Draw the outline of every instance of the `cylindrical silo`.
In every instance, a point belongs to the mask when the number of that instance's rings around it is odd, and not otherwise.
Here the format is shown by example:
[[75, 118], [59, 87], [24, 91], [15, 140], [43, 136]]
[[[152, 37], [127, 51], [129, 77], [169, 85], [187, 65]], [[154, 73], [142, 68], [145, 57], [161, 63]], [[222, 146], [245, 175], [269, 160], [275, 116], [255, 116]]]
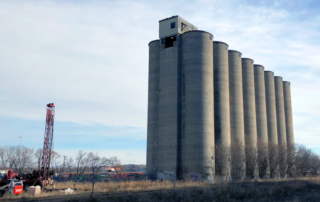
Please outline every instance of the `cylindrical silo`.
[[265, 82], [266, 100], [267, 118], [267, 122], [268, 130], [267, 128], [268, 134], [268, 143], [274, 145], [278, 145], [277, 125], [276, 107], [275, 100], [275, 96], [274, 77], [274, 73], [271, 71], [265, 71], [264, 76], [265, 74]]
[[179, 55], [181, 51], [180, 49], [180, 45], [179, 34], [177, 40], [173, 41], [173, 46], [167, 48], [165, 43], [160, 44], [160, 54], [159, 77], [159, 109], [158, 113], [159, 115], [158, 138], [158, 170], [171, 173], [175, 173], [179, 174], [180, 170], [180, 166], [179, 161], [180, 156], [178, 148], [180, 143], [179, 134], [179, 112], [180, 114], [178, 97], [179, 91], [179, 84], [178, 80], [179, 74], [179, 62], [180, 58]]
[[247, 169], [246, 175], [251, 178], [258, 176], [258, 172], [256, 163], [257, 151], [257, 135], [256, 116], [255, 97], [254, 74], [253, 60], [248, 58], [242, 58], [242, 69], [243, 91], [244, 115], [245, 142], [246, 144], [246, 171]]
[[156, 177], [158, 155], [158, 123], [159, 93], [159, 60], [160, 40], [154, 40], [149, 43], [149, 70], [148, 93], [148, 112], [147, 135], [147, 174], [149, 179], [155, 179]]
[[261, 65], [255, 64], [254, 67], [254, 71], [255, 93], [256, 114], [257, 130], [257, 137], [259, 160], [258, 164], [259, 170], [259, 174], [260, 178], [266, 177], [269, 173], [269, 167], [268, 163], [269, 159], [268, 154], [268, 136], [267, 123], [266, 100], [265, 84], [264, 73], [264, 67]]
[[276, 104], [277, 124], [278, 139], [279, 149], [279, 153], [280, 157], [282, 160], [280, 163], [279, 167], [280, 171], [280, 175], [283, 177], [287, 172], [287, 144], [286, 127], [285, 116], [284, 101], [283, 84], [282, 77], [276, 76], [274, 77], [275, 87], [275, 98]]
[[270, 177], [274, 178], [278, 176], [278, 164], [277, 166], [278, 144], [277, 123], [276, 109], [275, 98], [274, 74], [272, 71], [266, 71], [264, 72], [265, 80], [266, 102], [267, 115], [268, 137], [269, 157]]
[[240, 52], [232, 50], [228, 50], [229, 74], [229, 85], [230, 107], [230, 122], [231, 144], [231, 153], [232, 163], [231, 168], [232, 178], [235, 179], [244, 178], [245, 170], [245, 144], [243, 112], [243, 98], [242, 75], [242, 69], [241, 58], [242, 54]]
[[295, 150], [294, 145], [294, 138], [293, 123], [292, 108], [291, 95], [291, 91], [290, 82], [286, 81], [283, 81], [284, 104], [285, 112], [286, 131], [287, 141], [288, 161], [288, 171], [289, 175], [292, 174], [292, 171], [294, 167], [294, 154]]
[[181, 98], [182, 110], [185, 114], [183, 118], [181, 129], [181, 151], [182, 173], [195, 173], [199, 174], [206, 179], [212, 179], [214, 174], [214, 125], [213, 90], [213, 59], [212, 34], [202, 31], [192, 31], [182, 34], [182, 72], [181, 76], [182, 88]]
[[223, 42], [213, 41], [213, 53], [214, 85], [214, 110], [215, 132], [215, 143], [216, 151], [215, 155], [216, 169], [216, 174], [225, 177], [226, 179], [230, 177], [231, 152], [230, 119], [229, 84], [229, 78], [228, 51], [228, 45]]

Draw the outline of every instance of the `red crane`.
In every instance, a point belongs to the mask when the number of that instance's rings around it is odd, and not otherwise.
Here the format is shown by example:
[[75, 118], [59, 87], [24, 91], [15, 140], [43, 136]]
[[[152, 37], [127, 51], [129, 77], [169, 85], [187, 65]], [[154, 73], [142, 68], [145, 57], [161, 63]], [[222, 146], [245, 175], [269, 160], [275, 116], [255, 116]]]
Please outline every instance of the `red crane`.
[[46, 120], [44, 138], [44, 142], [43, 151], [41, 169], [41, 174], [42, 180], [47, 180], [49, 177], [49, 172], [51, 160], [51, 156], [53, 140], [54, 125], [55, 107], [54, 103], [50, 103], [48, 105], [47, 103], [47, 108]]

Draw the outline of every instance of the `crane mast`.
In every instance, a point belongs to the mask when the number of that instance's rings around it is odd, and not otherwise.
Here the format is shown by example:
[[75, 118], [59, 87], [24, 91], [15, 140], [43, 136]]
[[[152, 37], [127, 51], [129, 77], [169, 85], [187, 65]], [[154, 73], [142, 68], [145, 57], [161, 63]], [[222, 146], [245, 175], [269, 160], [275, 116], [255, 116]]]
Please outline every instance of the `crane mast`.
[[51, 160], [52, 146], [53, 142], [54, 122], [55, 111], [55, 107], [54, 103], [48, 103], [46, 109], [46, 121], [45, 125], [44, 142], [42, 159], [41, 170], [41, 174], [42, 180], [48, 180], [49, 176], [49, 172]]

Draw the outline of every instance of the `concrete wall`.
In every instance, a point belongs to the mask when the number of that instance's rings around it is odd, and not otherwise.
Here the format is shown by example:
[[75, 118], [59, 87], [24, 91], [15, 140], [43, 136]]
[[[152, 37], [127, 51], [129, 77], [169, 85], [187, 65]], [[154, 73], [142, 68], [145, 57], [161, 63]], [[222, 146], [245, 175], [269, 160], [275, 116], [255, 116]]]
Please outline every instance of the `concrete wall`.
[[285, 114], [286, 131], [287, 141], [288, 161], [288, 171], [289, 175], [291, 175], [293, 171], [294, 167], [294, 154], [295, 150], [294, 145], [294, 135], [293, 124], [292, 111], [291, 92], [290, 82], [286, 81], [283, 81], [284, 104]]
[[247, 164], [246, 165], [247, 172], [246, 173], [248, 177], [252, 178], [258, 175], [257, 169], [252, 167], [253, 159], [255, 158], [257, 150], [257, 132], [256, 117], [255, 94], [254, 79], [254, 75], [253, 60], [248, 58], [242, 58], [242, 69], [243, 91], [244, 114], [244, 127], [245, 131], [246, 151]]
[[223, 42], [213, 41], [213, 55], [214, 83], [214, 107], [215, 129], [215, 139], [216, 147], [220, 147], [220, 154], [216, 152], [216, 170], [217, 174], [228, 177], [230, 176], [230, 148], [231, 144], [230, 125], [230, 117], [229, 84], [229, 75], [228, 52], [228, 45]]
[[279, 149], [279, 155], [281, 155], [283, 160], [280, 163], [280, 173], [282, 177], [286, 174], [287, 160], [287, 151], [286, 153], [287, 147], [286, 124], [285, 119], [284, 98], [282, 77], [276, 76], [274, 77], [275, 87], [275, 98], [276, 104], [277, 124], [278, 139]]
[[267, 145], [268, 143], [268, 137], [267, 122], [266, 101], [264, 71], [264, 67], [260, 65], [254, 65], [254, 69], [255, 93], [256, 114], [257, 126], [257, 130], [258, 142], [260, 142]]
[[244, 118], [243, 107], [243, 95], [242, 74], [241, 53], [233, 50], [228, 50], [229, 70], [229, 86], [230, 108], [230, 119], [231, 139], [232, 169], [231, 174], [232, 172], [232, 178], [235, 179], [243, 178], [245, 173], [245, 165], [244, 161], [245, 157], [245, 144], [244, 127], [244, 123], [243, 116]]
[[214, 136], [213, 91], [213, 56], [212, 35], [209, 33], [201, 31], [191, 31], [182, 35], [182, 80], [182, 106], [184, 106], [181, 110], [186, 112], [183, 117], [181, 139], [181, 151], [182, 173], [199, 173], [207, 179], [213, 179], [214, 171]]
[[178, 41], [174, 41], [173, 47], [165, 48], [163, 43], [160, 47], [160, 61], [159, 98], [159, 130], [158, 134], [159, 138], [158, 156], [158, 167], [159, 171], [176, 172], [177, 168], [177, 163], [178, 157], [177, 153], [178, 137], [178, 94], [178, 55], [179, 45]]
[[[266, 101], [265, 83], [264, 74], [264, 67], [261, 65], [254, 65], [254, 70], [255, 92], [255, 97], [256, 111], [257, 133], [258, 152], [261, 157], [265, 157], [268, 161], [268, 137], [267, 122]], [[262, 178], [269, 175], [269, 167], [268, 162], [261, 161], [260, 163], [259, 161], [259, 174], [261, 178]]]
[[269, 143], [274, 145], [278, 145], [277, 123], [276, 109], [275, 98], [274, 73], [270, 71], [265, 71], [265, 81], [266, 101], [267, 116], [268, 136], [268, 141]]
[[147, 166], [146, 170], [149, 178], [154, 178], [157, 176], [155, 175], [158, 165], [158, 128], [159, 96], [159, 61], [160, 41], [156, 40], [149, 43], [149, 71], [148, 94], [148, 107], [147, 140]]
[[[174, 17], [164, 19], [159, 21], [159, 38], [167, 37], [172, 36], [179, 34], [182, 34], [189, 31], [193, 30], [197, 30], [198, 28], [189, 22], [185, 20], [179, 16], [172, 16]], [[175, 24], [175, 28], [171, 28], [171, 23], [174, 22]], [[182, 23], [183, 23], [187, 26], [182, 29], [181, 24]]]

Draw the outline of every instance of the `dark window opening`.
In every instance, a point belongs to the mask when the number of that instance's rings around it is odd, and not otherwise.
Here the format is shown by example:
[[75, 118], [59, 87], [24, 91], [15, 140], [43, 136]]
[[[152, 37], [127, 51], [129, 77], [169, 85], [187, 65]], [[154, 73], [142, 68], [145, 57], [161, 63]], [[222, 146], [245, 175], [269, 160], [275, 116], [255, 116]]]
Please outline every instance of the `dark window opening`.
[[161, 38], [161, 44], [164, 44], [165, 42], [165, 38]]
[[181, 23], [181, 31], [182, 31], [188, 26], [182, 22]]
[[174, 38], [172, 37], [168, 37], [166, 38], [165, 39], [165, 48], [172, 47], [173, 47]]
[[175, 28], [175, 22], [172, 22], [171, 25], [171, 29]]

